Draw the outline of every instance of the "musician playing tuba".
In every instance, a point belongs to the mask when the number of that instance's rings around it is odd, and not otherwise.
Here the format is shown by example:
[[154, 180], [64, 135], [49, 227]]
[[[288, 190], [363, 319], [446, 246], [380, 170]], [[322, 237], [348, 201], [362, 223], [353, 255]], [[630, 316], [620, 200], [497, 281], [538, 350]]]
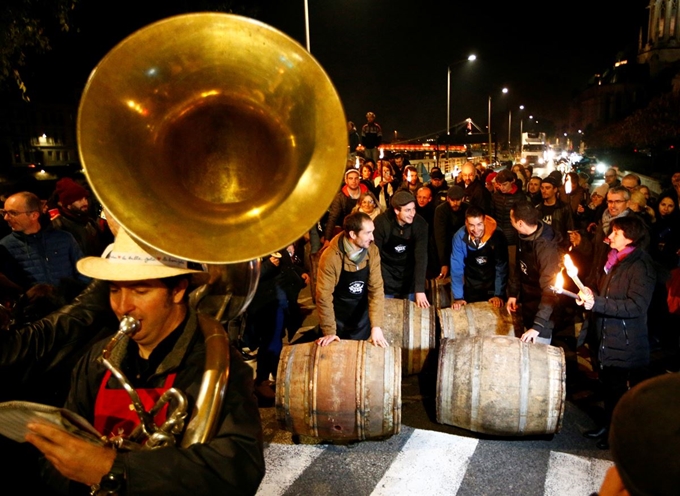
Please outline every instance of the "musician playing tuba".
[[[26, 439], [41, 451], [54, 469], [72, 482], [91, 486], [94, 494], [254, 494], [264, 474], [262, 433], [258, 409], [253, 393], [252, 371], [235, 348], [229, 345], [221, 325], [209, 317], [198, 315], [187, 303], [189, 285], [204, 283], [207, 273], [191, 269], [185, 261], [142, 247], [121, 228], [107, 258], [87, 257], [78, 262], [78, 270], [83, 274], [109, 283], [110, 305], [119, 320], [131, 324], [117, 333], [113, 340], [109, 338], [95, 345], [76, 365], [66, 407], [88, 420], [106, 439], [106, 444], [98, 445], [44, 424], [30, 424]], [[224, 356], [218, 353], [215, 361], [228, 360], [223, 375], [228, 377], [226, 391], [216, 391], [217, 401], [206, 400], [203, 382], [220, 367], [210, 363], [220, 340], [226, 344]], [[166, 436], [166, 443], [159, 449], [145, 449], [155, 435]], [[179, 394], [159, 403], [171, 389]], [[186, 417], [181, 413], [181, 396], [186, 400]], [[145, 420], [141, 422], [138, 408], [143, 408]], [[207, 418], [205, 425], [195, 425]]]

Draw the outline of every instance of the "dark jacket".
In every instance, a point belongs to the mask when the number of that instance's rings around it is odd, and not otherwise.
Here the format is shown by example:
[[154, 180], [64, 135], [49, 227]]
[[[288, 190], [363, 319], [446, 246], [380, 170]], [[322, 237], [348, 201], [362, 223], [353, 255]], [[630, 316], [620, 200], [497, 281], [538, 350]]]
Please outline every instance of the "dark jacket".
[[[381, 269], [383, 278], [385, 294], [389, 295], [396, 294], [401, 295], [425, 292], [428, 236], [428, 224], [423, 218], [416, 214], [412, 224], [399, 226], [394, 209], [390, 209], [378, 215], [374, 221], [375, 227], [374, 236], [376, 246], [380, 249]], [[394, 262], [400, 257], [388, 246], [391, 236], [397, 236], [407, 239], [410, 246], [407, 250], [408, 256], [408, 262], [404, 265]]]
[[554, 283], [556, 276], [560, 269], [561, 253], [559, 249], [560, 236], [554, 232], [550, 226], [539, 221], [536, 231], [530, 235], [519, 235], [518, 240], [516, 261], [517, 267], [509, 282], [509, 296], [518, 298], [522, 306], [524, 315], [532, 315], [532, 328], [538, 331], [541, 338], [551, 338], [554, 322], [551, 317], [558, 300], [550, 287]]
[[652, 258], [644, 250], [637, 248], [612, 268], [609, 274], [605, 274], [602, 267], [592, 311], [596, 333], [599, 341], [598, 354], [601, 366], [609, 366], [625, 368], [635, 368], [649, 365], [650, 355], [647, 324], [647, 314], [656, 282], [656, 271]]
[[[56, 406], [62, 406], [66, 398], [71, 371], [77, 362], [93, 343], [100, 340], [117, 327], [117, 320], [110, 307], [108, 284], [103, 281], [93, 281], [72, 303], [37, 321], [12, 331], [0, 332], [0, 383], [3, 384], [1, 399], [21, 399], [46, 403]], [[4, 379], [8, 377], [12, 377], [12, 382]]]
[[539, 212], [544, 223], [549, 224], [555, 232], [559, 233], [562, 238], [561, 247], [566, 250], [569, 245], [569, 240], [568, 231], [575, 230], [572, 212], [570, 206], [558, 199], [551, 213], [548, 213], [550, 207], [547, 206], [542, 202], [535, 206]]
[[465, 189], [464, 202], [482, 209], [485, 214], [489, 214], [492, 209], [492, 196], [490, 191], [486, 187], [484, 183], [478, 179], [473, 180], [468, 187], [463, 183], [458, 184]]
[[[328, 219], [324, 231], [324, 236], [327, 241], [329, 241], [335, 236], [334, 229], [337, 226], [342, 227], [343, 222], [345, 217], [350, 214], [352, 210], [358, 202], [358, 199], [350, 198], [348, 189], [345, 184], [336, 195], [331, 204], [328, 211]], [[360, 183], [360, 194], [366, 193], [368, 189], [365, 185]]]
[[103, 235], [94, 219], [86, 215], [74, 215], [67, 210], [60, 207], [57, 215], [53, 218], [51, 223], [53, 227], [70, 233], [75, 239], [85, 256], [100, 256], [105, 248]]
[[[128, 487], [127, 494], [146, 495], [205, 495], [220, 494], [251, 495], [255, 493], [264, 474], [263, 442], [259, 413], [253, 391], [253, 371], [244, 361], [236, 348], [231, 346], [228, 384], [217, 419], [216, 432], [212, 439], [204, 444], [195, 444], [188, 448], [174, 447], [118, 453], [115, 461], [124, 467]], [[168, 374], [176, 373], [173, 386], [186, 394], [189, 403], [187, 412], [191, 412], [196, 402], [205, 368], [206, 348], [204, 337], [198, 328], [196, 314], [190, 311], [179, 338], [171, 350], [151, 376], [144, 387], [155, 388], [163, 384]], [[93, 423], [95, 403], [106, 369], [98, 359], [108, 339], [95, 345], [74, 370], [71, 390], [65, 406]], [[116, 362], [126, 354], [125, 343], [120, 342], [122, 354], [116, 349], [110, 360]], [[108, 387], [120, 387], [113, 376]], [[79, 485], [71, 482], [72, 488]]]
[[26, 289], [37, 283], [44, 283], [59, 287], [64, 279], [78, 280], [85, 284], [89, 283], [90, 279], [78, 273], [76, 269], [76, 262], [82, 258], [83, 254], [76, 241], [70, 233], [48, 227], [34, 234], [27, 235], [16, 231], [0, 240], [0, 263], [3, 267], [0, 271], [17, 284]]
[[436, 207], [434, 217], [434, 236], [439, 265], [440, 267], [449, 265], [451, 256], [453, 235], [465, 224], [465, 213], [467, 209], [467, 205], [462, 203], [460, 209], [454, 212], [447, 201]]
[[510, 212], [514, 205], [521, 201], [525, 200], [526, 196], [522, 190], [515, 184], [511, 193], [502, 193], [499, 191], [494, 192], [492, 196], [492, 206], [490, 214], [496, 221], [499, 229], [503, 232], [509, 245], [515, 245], [519, 242], [517, 232], [512, 225], [510, 219]]

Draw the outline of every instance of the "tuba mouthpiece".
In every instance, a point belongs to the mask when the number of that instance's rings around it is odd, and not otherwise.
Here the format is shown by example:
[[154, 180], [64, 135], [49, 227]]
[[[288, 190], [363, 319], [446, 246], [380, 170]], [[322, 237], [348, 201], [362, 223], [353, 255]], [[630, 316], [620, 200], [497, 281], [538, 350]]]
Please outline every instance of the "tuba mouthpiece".
[[128, 315], [125, 315], [121, 320], [119, 326], [119, 332], [125, 335], [130, 336], [137, 332], [140, 327], [140, 321]]

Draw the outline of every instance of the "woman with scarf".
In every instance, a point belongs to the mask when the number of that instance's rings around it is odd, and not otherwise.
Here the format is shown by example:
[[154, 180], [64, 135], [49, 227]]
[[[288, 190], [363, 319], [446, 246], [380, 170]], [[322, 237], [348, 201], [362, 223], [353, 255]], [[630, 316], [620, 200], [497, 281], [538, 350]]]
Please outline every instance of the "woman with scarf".
[[360, 197], [356, 205], [351, 212], [362, 212], [367, 214], [372, 220], [384, 210], [379, 206], [378, 201], [374, 195], [370, 192], [364, 192]]
[[580, 299], [576, 302], [592, 312], [589, 325], [584, 325], [578, 344], [585, 340], [585, 333], [595, 332], [597, 339], [597, 349], [598, 375], [604, 402], [604, 422], [599, 428], [583, 433], [586, 437], [598, 439], [597, 448], [608, 449], [608, 429], [614, 407], [623, 394], [631, 387], [647, 378], [650, 355], [647, 322], [647, 314], [656, 281], [656, 270], [651, 257], [645, 250], [648, 240], [647, 230], [642, 220], [634, 215], [611, 219], [612, 231], [608, 237], [610, 248], [606, 262], [599, 274], [596, 291], [588, 288], [579, 293]]

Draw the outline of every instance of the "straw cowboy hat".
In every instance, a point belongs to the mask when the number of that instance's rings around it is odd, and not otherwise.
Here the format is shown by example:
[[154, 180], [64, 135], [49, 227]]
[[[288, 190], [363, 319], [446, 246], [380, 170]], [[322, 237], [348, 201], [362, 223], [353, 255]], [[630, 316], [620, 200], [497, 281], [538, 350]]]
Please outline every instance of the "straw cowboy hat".
[[77, 262], [77, 268], [79, 272], [86, 276], [101, 280], [116, 281], [134, 281], [165, 278], [186, 274], [192, 274], [192, 284], [199, 285], [207, 283], [210, 277], [209, 273], [204, 271], [191, 269], [188, 262], [148, 247], [143, 248], [131, 238], [127, 232], [121, 228], [118, 233], [113, 244], [108, 247], [100, 257], [85, 257]]

